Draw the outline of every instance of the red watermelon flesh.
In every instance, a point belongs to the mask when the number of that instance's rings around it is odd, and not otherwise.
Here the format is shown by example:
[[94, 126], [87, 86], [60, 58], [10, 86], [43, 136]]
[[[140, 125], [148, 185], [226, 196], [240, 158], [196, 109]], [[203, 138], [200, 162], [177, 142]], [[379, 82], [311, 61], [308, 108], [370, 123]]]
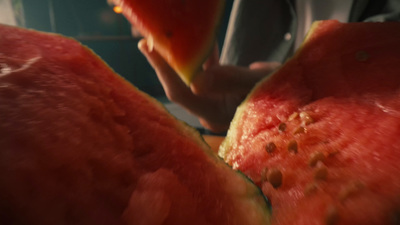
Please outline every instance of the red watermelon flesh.
[[0, 220], [0, 224], [162, 224], [268, 224], [269, 212], [265, 200], [258, 188], [242, 175], [233, 171], [208, 147], [195, 130], [171, 116], [158, 102], [135, 88], [117, 75], [92, 52], [74, 40], [56, 35], [0, 25]]
[[234, 168], [242, 171], [260, 185], [265, 195], [272, 201], [272, 224], [371, 224], [399, 224], [400, 218], [400, 46], [400, 23], [355, 23], [343, 24], [336, 21], [322, 21], [315, 23], [300, 50], [272, 76], [259, 83], [246, 100], [238, 109], [227, 136], [218, 153]]
[[186, 84], [190, 83], [211, 51], [214, 45], [221, 17], [224, 10], [225, 0], [124, 0], [113, 0], [114, 3], [122, 8], [124, 14], [129, 21], [146, 38], [150, 48], [157, 50], [160, 54], [178, 74]]

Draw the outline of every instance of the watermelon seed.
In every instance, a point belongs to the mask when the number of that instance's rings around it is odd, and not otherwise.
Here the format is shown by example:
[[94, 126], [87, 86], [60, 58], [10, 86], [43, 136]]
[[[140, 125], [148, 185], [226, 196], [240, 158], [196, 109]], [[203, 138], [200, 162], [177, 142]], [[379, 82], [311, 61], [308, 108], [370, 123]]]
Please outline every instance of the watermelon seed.
[[292, 113], [288, 118], [288, 121], [291, 121], [297, 118], [299, 115], [297, 112]]
[[273, 142], [270, 142], [265, 146], [265, 150], [269, 153], [271, 153], [275, 151], [276, 150], [276, 146]]
[[305, 128], [302, 126], [298, 127], [294, 132], [294, 134], [301, 134], [306, 132], [306, 128]]
[[356, 60], [360, 62], [364, 62], [368, 60], [370, 56], [369, 55], [367, 52], [363, 51], [358, 51], [355, 56]]
[[304, 191], [304, 195], [308, 196], [309, 195], [316, 192], [317, 190], [317, 184], [315, 183], [310, 183], [306, 185]]
[[314, 119], [306, 112], [300, 112], [299, 116], [300, 116], [302, 122], [306, 125], [308, 125], [314, 122]]
[[339, 151], [337, 150], [333, 150], [335, 151], [332, 151], [328, 153], [328, 157], [333, 157], [337, 155], [338, 153], [339, 155]]
[[171, 38], [173, 34], [172, 31], [166, 31], [165, 34], [167, 38]]
[[309, 159], [309, 163], [308, 163], [310, 167], [315, 167], [316, 165], [319, 161], [323, 162], [324, 161], [326, 157], [325, 156], [322, 152], [316, 152], [312, 153]]
[[287, 126], [285, 123], [281, 123], [278, 125], [278, 129], [280, 132], [284, 132], [286, 130]]
[[339, 192], [339, 199], [341, 202], [345, 201], [345, 200], [361, 191], [361, 190], [365, 188], [365, 184], [360, 181], [353, 181], [351, 182]]
[[318, 161], [316, 165], [316, 168], [314, 172], [314, 179], [319, 180], [326, 180], [328, 174], [328, 170], [326, 166], [320, 161]]
[[278, 169], [274, 168], [267, 170], [267, 179], [270, 184], [275, 188], [277, 188], [281, 186], [282, 182], [282, 172]]
[[328, 225], [333, 225], [337, 224], [339, 219], [339, 215], [336, 207], [332, 205], [328, 206], [326, 211], [325, 218], [325, 224]]
[[289, 152], [296, 154], [298, 151], [298, 145], [296, 141], [295, 140], [291, 140], [288, 144], [287, 147]]

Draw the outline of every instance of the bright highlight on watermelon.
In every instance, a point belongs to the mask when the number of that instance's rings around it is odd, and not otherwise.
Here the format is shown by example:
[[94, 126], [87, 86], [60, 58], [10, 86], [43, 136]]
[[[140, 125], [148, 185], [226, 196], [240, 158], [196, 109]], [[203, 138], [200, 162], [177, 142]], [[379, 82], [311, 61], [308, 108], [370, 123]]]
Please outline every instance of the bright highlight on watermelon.
[[150, 49], [156, 49], [160, 54], [178, 74], [186, 84], [190, 84], [194, 76], [201, 68], [202, 64], [206, 59], [215, 44], [216, 34], [220, 19], [224, 10], [225, 0], [113, 0], [114, 3], [122, 8], [123, 13], [133, 26], [146, 38]]
[[174, 118], [156, 100], [141, 92], [117, 75], [95, 54], [75, 41], [61, 36], [1, 25], [0, 27], [0, 224], [58, 225], [63, 224], [93, 224], [104, 225], [117, 224], [148, 225], [153, 224], [176, 225], [196, 224], [241, 225], [245, 224], [260, 225], [269, 224], [269, 208], [260, 190], [243, 175], [234, 171], [221, 160], [203, 141], [197, 131]]
[[312, 224], [329, 225], [365, 225], [399, 224], [400, 218], [400, 46], [400, 22], [376, 23], [356, 23], [342, 24], [336, 21], [322, 21], [314, 24], [301, 49], [273, 75], [258, 84], [242, 105], [238, 109], [227, 136], [218, 153], [234, 168], [242, 171], [261, 187], [265, 195], [272, 201], [272, 225], [308, 225]]

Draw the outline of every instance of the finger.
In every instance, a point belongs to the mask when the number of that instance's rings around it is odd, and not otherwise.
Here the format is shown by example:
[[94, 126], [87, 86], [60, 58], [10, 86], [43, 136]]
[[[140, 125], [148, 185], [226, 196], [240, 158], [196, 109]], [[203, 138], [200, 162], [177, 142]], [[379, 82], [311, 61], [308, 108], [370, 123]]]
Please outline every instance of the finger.
[[192, 99], [186, 100], [186, 98], [191, 98], [193, 95], [190, 90], [186, 85], [176, 73], [169, 65], [159, 54], [158, 52], [153, 49], [152, 51], [149, 50], [146, 39], [139, 40], [138, 47], [139, 49], [154, 69], [157, 75], [159, 80], [162, 85], [168, 99], [175, 102], [184, 103]]
[[251, 64], [250, 64], [249, 68], [252, 70], [256, 70], [265, 72], [266, 73], [270, 73], [274, 71], [281, 66], [281, 63], [277, 62], [263, 62], [259, 61], [261, 62], [255, 62]]
[[244, 67], [230, 66], [219, 66], [208, 69], [210, 70], [203, 71], [201, 75], [197, 76], [193, 81], [191, 85], [192, 92], [200, 96], [205, 95], [227, 93], [238, 93], [247, 94], [254, 86], [258, 81], [266, 76], [278, 68], [282, 64], [275, 62], [257, 62], [252, 64], [251, 64], [249, 68]]
[[220, 66], [218, 67], [214, 67], [210, 69], [195, 77], [190, 87], [193, 93], [197, 95], [205, 95], [227, 93], [241, 93], [248, 92], [254, 85], [257, 82], [266, 75], [261, 71], [253, 71], [248, 69], [244, 67], [228, 66]]
[[218, 43], [215, 43], [214, 47], [206, 62], [203, 65], [203, 70], [206, 70], [214, 66], [219, 65], [219, 50]]
[[230, 121], [224, 121], [226, 120], [225, 116], [221, 113], [223, 106], [218, 99], [216, 99], [198, 96], [193, 94], [190, 89], [183, 82], [174, 71], [160, 55], [155, 50], [149, 51], [146, 40], [141, 40], [138, 44], [139, 49], [144, 55], [155, 70], [168, 98], [172, 101], [180, 105], [199, 118], [201, 123], [207, 128], [218, 131], [226, 129]]
[[145, 56], [151, 65], [155, 70], [159, 80], [162, 85], [166, 95], [169, 100], [176, 103], [180, 105], [193, 114], [199, 117], [203, 117], [210, 112], [209, 107], [210, 103], [209, 99], [197, 96], [192, 93], [190, 89], [181, 79], [176, 73], [160, 55], [155, 50], [149, 51], [147, 44], [145, 39], [142, 39], [138, 44], [139, 49]]

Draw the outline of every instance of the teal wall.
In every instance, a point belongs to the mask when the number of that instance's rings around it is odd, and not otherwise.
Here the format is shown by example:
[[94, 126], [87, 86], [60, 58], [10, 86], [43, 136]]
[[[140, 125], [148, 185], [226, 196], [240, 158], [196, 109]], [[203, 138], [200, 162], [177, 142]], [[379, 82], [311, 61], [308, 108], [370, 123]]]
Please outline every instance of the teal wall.
[[[114, 13], [111, 7], [107, 4], [107, 0], [15, 0], [23, 3], [23, 7], [25, 23], [25, 27], [39, 30], [59, 33], [76, 39], [89, 47], [108, 63], [115, 71], [124, 77], [140, 89], [155, 97], [160, 98], [164, 98], [164, 93], [160, 84], [154, 72], [137, 48], [138, 39], [131, 36], [130, 25], [122, 15]], [[226, 12], [221, 27], [219, 34], [219, 42], [222, 43], [224, 36], [231, 6], [233, 0], [228, 0]]]

